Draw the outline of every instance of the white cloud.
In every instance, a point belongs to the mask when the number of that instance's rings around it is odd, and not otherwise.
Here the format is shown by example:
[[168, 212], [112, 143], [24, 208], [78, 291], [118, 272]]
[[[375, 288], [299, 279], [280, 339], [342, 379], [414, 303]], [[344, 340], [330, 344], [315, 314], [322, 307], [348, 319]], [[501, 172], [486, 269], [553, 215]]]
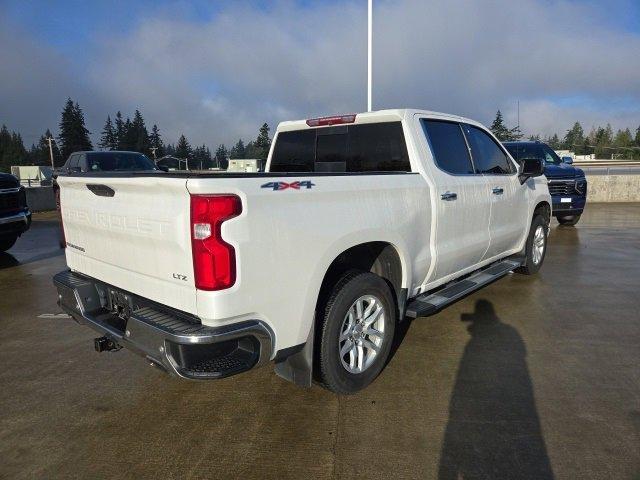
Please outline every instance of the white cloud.
[[[329, 2], [307, 7], [292, 1], [278, 1], [268, 8], [255, 8], [244, 2], [232, 2], [210, 20], [192, 21], [165, 11], [158, 16], [141, 19], [134, 30], [124, 35], [99, 38], [81, 88], [93, 92], [95, 100], [80, 101], [92, 120], [120, 110], [127, 114], [140, 107], [148, 123], [157, 123], [170, 142], [183, 133], [195, 144], [233, 143], [237, 138], [252, 139], [263, 120], [273, 124], [281, 120], [364, 110], [366, 98], [366, 2]], [[489, 123], [499, 107], [514, 124], [516, 99], [520, 100], [524, 132], [563, 133], [576, 119], [584, 122], [586, 128], [609, 121], [615, 126], [638, 126], [640, 116], [640, 35], [617, 29], [603, 9], [573, 2], [540, 0], [498, 1], [456, 0], [378, 0], [375, 12], [374, 108], [411, 106], [457, 113]], [[31, 87], [48, 80], [42, 71]], [[563, 97], [582, 98], [567, 107]], [[89, 128], [99, 132], [102, 120]], [[629, 100], [628, 106], [620, 107], [622, 98]], [[57, 115], [64, 99], [54, 106]]]

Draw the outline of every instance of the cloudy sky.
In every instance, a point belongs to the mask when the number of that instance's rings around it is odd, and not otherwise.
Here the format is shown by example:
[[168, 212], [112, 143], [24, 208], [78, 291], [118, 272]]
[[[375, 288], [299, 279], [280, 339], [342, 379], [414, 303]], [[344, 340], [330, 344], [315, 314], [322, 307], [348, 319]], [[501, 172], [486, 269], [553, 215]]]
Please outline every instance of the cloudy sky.
[[[182, 132], [194, 144], [217, 145], [255, 137], [260, 123], [366, 110], [366, 0], [274, 0], [164, 1], [160, 0], [68, 2], [0, 0], [0, 122], [22, 133], [26, 144], [34, 142], [47, 127], [57, 131], [60, 111], [68, 95], [81, 104], [95, 140], [107, 115], [120, 110], [127, 116], [139, 107], [149, 125], [157, 122], [166, 140], [173, 143]], [[524, 133], [563, 133], [577, 119], [586, 129], [609, 122], [616, 128], [640, 126], [640, 2], [636, 0], [508, 0], [374, 0], [374, 108], [413, 107], [459, 114], [490, 123], [499, 108], [511, 125], [516, 123], [516, 104], [519, 99], [521, 124]]]

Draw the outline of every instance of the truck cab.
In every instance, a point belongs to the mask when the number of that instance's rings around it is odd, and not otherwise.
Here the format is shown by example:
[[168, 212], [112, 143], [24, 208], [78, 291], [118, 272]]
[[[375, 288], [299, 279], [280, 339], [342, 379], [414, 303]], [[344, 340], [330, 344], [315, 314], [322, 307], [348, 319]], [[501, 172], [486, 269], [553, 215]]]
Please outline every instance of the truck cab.
[[557, 155], [555, 151], [546, 144], [538, 141], [521, 141], [517, 142], [504, 142], [505, 146], [516, 161], [520, 162], [526, 158], [536, 158], [542, 160], [545, 166], [545, 175], [549, 181], [548, 185], [553, 204], [552, 208], [553, 214], [561, 225], [567, 225], [572, 226], [578, 223], [585, 206], [587, 191], [587, 181], [582, 170], [563, 160]]

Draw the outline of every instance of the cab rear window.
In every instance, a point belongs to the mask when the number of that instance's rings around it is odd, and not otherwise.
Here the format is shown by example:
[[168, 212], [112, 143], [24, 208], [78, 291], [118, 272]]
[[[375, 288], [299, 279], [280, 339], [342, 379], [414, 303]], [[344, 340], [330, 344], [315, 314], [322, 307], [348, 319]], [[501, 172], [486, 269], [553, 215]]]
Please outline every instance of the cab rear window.
[[411, 172], [407, 149], [401, 122], [383, 122], [379, 123], [356, 125], [345, 125], [285, 132], [280, 132], [277, 137], [270, 167], [270, 172]]

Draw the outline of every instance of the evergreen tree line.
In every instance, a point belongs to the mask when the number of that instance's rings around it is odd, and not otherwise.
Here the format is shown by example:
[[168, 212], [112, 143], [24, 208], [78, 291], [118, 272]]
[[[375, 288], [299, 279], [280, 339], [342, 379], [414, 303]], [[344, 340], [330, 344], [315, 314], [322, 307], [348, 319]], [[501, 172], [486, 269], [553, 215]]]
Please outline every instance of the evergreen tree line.
[[[640, 126], [633, 132], [629, 129], [618, 129], [615, 133], [610, 124], [592, 128], [590, 133], [586, 135], [580, 122], [576, 121], [572, 127], [568, 129], [562, 138], [557, 133], [543, 138], [539, 135], [533, 135], [528, 138], [533, 141], [537, 140], [546, 143], [555, 150], [568, 150], [580, 155], [595, 154], [596, 158], [608, 159], [612, 158], [633, 159], [640, 159]], [[502, 113], [498, 110], [495, 119], [490, 128], [499, 140], [504, 141], [520, 140], [523, 136], [518, 126], [510, 129], [505, 125]]]
[[[241, 138], [230, 150], [223, 144], [219, 145], [214, 156], [206, 145], [192, 147], [185, 135], [181, 135], [176, 145], [165, 144], [156, 123], [149, 132], [140, 110], [135, 110], [133, 119], [123, 117], [119, 110], [112, 119], [108, 114], [97, 147], [103, 150], [123, 150], [140, 152], [152, 158], [161, 158], [167, 155], [189, 160], [189, 169], [215, 167], [226, 168], [229, 158], [251, 158], [266, 159], [271, 142], [268, 123], [263, 124], [256, 139], [245, 144]], [[52, 138], [52, 150], [55, 167], [62, 166], [71, 153], [78, 151], [91, 151], [93, 147], [90, 137], [91, 132], [86, 128], [84, 114], [78, 103], [69, 98], [62, 110], [58, 137], [54, 138], [49, 128], [27, 151], [21, 136], [18, 132], [11, 131], [3, 124], [0, 130], [0, 171], [9, 172], [12, 165], [51, 165], [48, 138]]]
[[[189, 160], [189, 168], [227, 168], [228, 159], [249, 158], [266, 159], [271, 143], [269, 126], [265, 123], [260, 127], [257, 139], [245, 143], [241, 138], [230, 149], [221, 143], [213, 154], [206, 145], [192, 147], [185, 135], [181, 135], [176, 144], [165, 144], [156, 123], [149, 132], [140, 110], [135, 110], [133, 119], [123, 117], [119, 110], [113, 119], [108, 115], [97, 146], [104, 150], [125, 150], [141, 152], [152, 158], [160, 158], [167, 155]], [[52, 150], [55, 167], [62, 166], [70, 154], [76, 151], [93, 150], [90, 133], [86, 126], [83, 112], [79, 105], [69, 98], [62, 110], [58, 137], [54, 139], [49, 128], [40, 138], [37, 144], [32, 144], [29, 149], [25, 148], [20, 132], [10, 131], [5, 124], [0, 129], [0, 171], [9, 172], [12, 165], [51, 165], [48, 138], [52, 138]], [[533, 135], [528, 139], [544, 141], [556, 150], [570, 150], [579, 155], [594, 154], [596, 158], [640, 159], [640, 126], [634, 130], [627, 128], [614, 131], [610, 125], [594, 127], [587, 135], [578, 121], [560, 137], [557, 133], [543, 138], [539, 135]], [[518, 125], [510, 128], [506, 125], [502, 113], [498, 110], [490, 128], [500, 141], [520, 140], [523, 136]]]

